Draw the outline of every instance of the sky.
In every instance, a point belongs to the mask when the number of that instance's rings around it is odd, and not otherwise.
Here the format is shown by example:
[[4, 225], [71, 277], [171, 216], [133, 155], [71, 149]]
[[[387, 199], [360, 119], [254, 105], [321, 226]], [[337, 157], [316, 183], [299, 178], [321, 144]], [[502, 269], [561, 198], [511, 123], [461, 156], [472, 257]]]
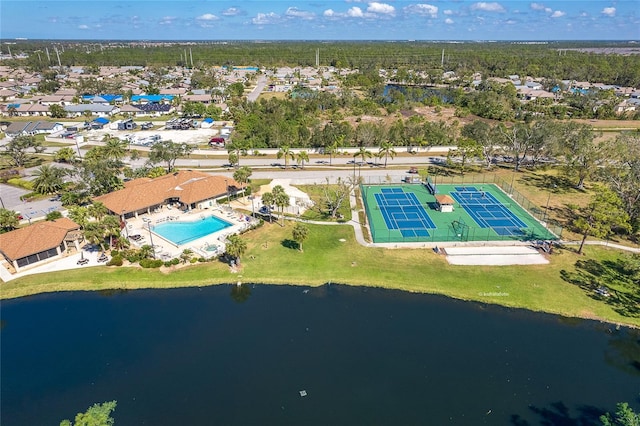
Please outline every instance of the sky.
[[640, 40], [640, 0], [496, 1], [438, 0], [385, 0], [375, 1], [353, 0], [235, 0], [74, 0], [0, 0], [0, 37], [4, 40], [15, 38], [42, 39], [191, 40]]

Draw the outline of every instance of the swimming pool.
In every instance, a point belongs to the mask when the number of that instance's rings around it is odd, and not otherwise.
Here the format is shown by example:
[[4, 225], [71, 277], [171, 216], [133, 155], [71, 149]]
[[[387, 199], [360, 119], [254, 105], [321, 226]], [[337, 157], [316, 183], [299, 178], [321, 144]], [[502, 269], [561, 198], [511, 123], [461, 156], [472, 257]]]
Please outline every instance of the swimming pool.
[[214, 216], [210, 216], [199, 220], [186, 222], [178, 221], [171, 221], [159, 224], [152, 228], [155, 233], [177, 245], [181, 245], [203, 237], [231, 226], [232, 224]]

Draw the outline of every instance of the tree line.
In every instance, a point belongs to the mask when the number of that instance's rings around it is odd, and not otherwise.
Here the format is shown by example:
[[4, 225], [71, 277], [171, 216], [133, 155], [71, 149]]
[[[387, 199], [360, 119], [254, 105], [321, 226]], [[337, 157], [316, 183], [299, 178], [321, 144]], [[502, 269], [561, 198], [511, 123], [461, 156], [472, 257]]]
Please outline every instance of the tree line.
[[[453, 71], [462, 76], [480, 72], [485, 76], [503, 77], [514, 74], [553, 79], [571, 79], [579, 81], [593, 81], [640, 88], [640, 55], [597, 54], [565, 49], [585, 47], [633, 47], [625, 42], [555, 42], [542, 45], [524, 45], [507, 42], [489, 43], [437, 43], [416, 41], [391, 43], [379, 42], [281, 42], [259, 43], [242, 42], [212, 43], [146, 43], [106, 42], [102, 43], [18, 41], [14, 51], [22, 51], [30, 55], [26, 62], [4, 61], [9, 64], [26, 63], [30, 68], [42, 70], [58, 64], [54, 49], [58, 49], [62, 66], [192, 66], [202, 69], [211, 66], [255, 65], [264, 68], [283, 66], [299, 67], [314, 66], [316, 49], [320, 51], [320, 65], [356, 69], [381, 68], [406, 68], [434, 73]], [[45, 53], [47, 48], [50, 52], [49, 57]]]

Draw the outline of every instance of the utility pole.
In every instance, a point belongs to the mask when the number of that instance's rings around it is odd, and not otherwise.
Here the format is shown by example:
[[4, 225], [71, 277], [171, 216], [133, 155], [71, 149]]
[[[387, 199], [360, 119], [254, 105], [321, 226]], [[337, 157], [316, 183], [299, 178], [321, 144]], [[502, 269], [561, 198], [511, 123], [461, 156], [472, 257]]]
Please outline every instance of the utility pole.
[[319, 49], [320, 48], [316, 49], [316, 68], [320, 67], [319, 66]]
[[194, 66], [193, 63], [192, 49], [190, 47], [189, 51], [190, 55], [191, 68], [193, 69]]
[[48, 47], [45, 48], [47, 57], [49, 64], [51, 61], [50, 54], [48, 48]]
[[62, 69], [61, 64], [61, 62], [59, 52], [56, 46], [55, 48], [54, 46], [57, 57], [60, 71]]
[[444, 61], [445, 49], [442, 49], [441, 66], [443, 69], [444, 71]]

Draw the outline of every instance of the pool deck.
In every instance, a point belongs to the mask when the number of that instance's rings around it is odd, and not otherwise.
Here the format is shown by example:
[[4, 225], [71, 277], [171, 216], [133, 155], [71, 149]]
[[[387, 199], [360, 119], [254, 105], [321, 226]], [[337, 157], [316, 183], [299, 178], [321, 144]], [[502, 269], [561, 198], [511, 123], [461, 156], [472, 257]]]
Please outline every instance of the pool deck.
[[[141, 247], [145, 245], [153, 246], [156, 257], [163, 260], [167, 260], [178, 257], [186, 249], [191, 249], [196, 256], [208, 258], [224, 253], [225, 247], [225, 240], [228, 235], [238, 233], [251, 226], [253, 219], [228, 207], [218, 206], [210, 209], [197, 209], [186, 211], [164, 208], [150, 214], [146, 214], [126, 220], [126, 228], [122, 230], [124, 236], [129, 238], [132, 247]], [[179, 245], [155, 233], [149, 226], [173, 221], [192, 222], [203, 219], [210, 216], [214, 216], [232, 224], [231, 226], [197, 239]], [[135, 240], [129, 237], [139, 235], [141, 239]]]

